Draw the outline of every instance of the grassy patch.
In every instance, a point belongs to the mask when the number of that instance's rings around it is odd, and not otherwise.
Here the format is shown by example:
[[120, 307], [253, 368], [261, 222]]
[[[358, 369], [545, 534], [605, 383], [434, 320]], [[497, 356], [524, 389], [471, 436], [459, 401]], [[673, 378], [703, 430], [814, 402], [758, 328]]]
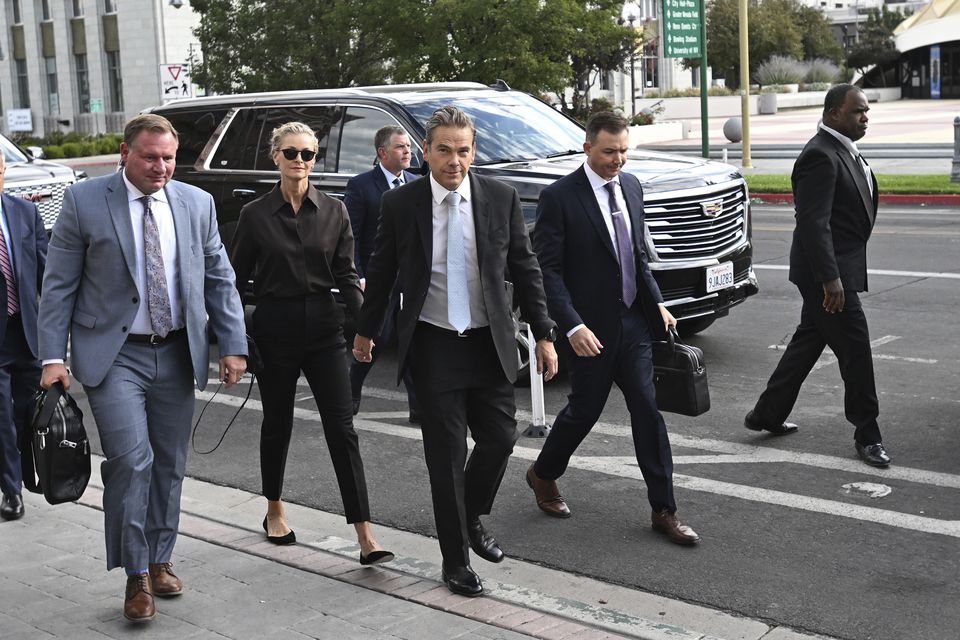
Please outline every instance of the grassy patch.
[[[878, 174], [877, 179], [881, 194], [960, 194], [960, 183], [950, 182], [950, 175], [916, 175], [894, 174]], [[751, 193], [791, 193], [790, 175], [768, 174], [752, 174], [745, 176], [749, 189]]]

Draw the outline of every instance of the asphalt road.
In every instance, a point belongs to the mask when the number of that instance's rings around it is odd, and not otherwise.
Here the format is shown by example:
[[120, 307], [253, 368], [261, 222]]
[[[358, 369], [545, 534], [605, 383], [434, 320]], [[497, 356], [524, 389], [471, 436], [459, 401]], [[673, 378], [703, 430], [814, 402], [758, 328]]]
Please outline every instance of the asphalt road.
[[[798, 320], [800, 303], [785, 271], [792, 227], [792, 211], [785, 207], [754, 207], [755, 256], [762, 291], [691, 341], [706, 353], [713, 408], [699, 419], [665, 414], [673, 443], [679, 515], [703, 536], [701, 546], [691, 549], [672, 546], [649, 528], [649, 507], [636, 465], [623, 396], [613, 392], [604, 415], [559, 483], [574, 516], [561, 522], [540, 514], [522, 476], [543, 441], [521, 437], [488, 524], [508, 554], [567, 571], [812, 632], [853, 639], [955, 638], [960, 627], [960, 551], [960, 465], [956, 425], [960, 416], [960, 320], [960, 211], [919, 208], [882, 209], [870, 246], [870, 292], [862, 296], [871, 330], [885, 444], [895, 463], [889, 470], [873, 470], [856, 460], [850, 426], [843, 417], [842, 385], [835, 362], [827, 352], [811, 375], [790, 420], [800, 424], [800, 432], [780, 439], [744, 430], [742, 418], [757, 397]], [[407, 424], [404, 397], [394, 386], [395, 364], [388, 356], [371, 371], [358, 423], [374, 521], [432, 536], [434, 524], [418, 429]], [[284, 499], [342, 514], [342, 505], [311, 395], [304, 384], [297, 398], [298, 416], [288, 461]], [[189, 475], [257, 492], [259, 486], [258, 445], [260, 415], [255, 407], [244, 411], [218, 451], [208, 456], [190, 455]], [[212, 446], [234, 408], [216, 401], [208, 409], [197, 440], [200, 448]], [[563, 377], [545, 388], [548, 418], [562, 408], [568, 388]], [[529, 418], [529, 395], [518, 388], [521, 425]]]

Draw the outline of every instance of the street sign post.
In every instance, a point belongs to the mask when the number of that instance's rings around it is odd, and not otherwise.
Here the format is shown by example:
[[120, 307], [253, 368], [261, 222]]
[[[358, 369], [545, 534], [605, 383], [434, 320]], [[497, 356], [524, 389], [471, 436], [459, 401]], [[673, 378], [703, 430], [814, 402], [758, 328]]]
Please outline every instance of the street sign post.
[[663, 0], [663, 12], [664, 56], [670, 58], [699, 58], [701, 107], [702, 153], [704, 158], [709, 158], [708, 101], [708, 90], [706, 78], [707, 57], [704, 0]]
[[160, 96], [163, 103], [176, 99], [193, 97], [193, 86], [191, 80], [189, 65], [185, 63], [177, 63], [173, 64], [159, 64]]

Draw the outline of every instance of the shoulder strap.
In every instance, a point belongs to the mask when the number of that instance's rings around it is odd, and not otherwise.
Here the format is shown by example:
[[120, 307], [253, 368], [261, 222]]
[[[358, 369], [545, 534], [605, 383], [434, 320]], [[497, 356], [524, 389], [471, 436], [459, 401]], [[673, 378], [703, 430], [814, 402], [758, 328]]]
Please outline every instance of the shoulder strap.
[[201, 451], [197, 449], [195, 440], [199, 425], [204, 413], [223, 386], [222, 381], [218, 386], [209, 400], [204, 405], [195, 423], [191, 437], [191, 445], [194, 451], [200, 455], [206, 455], [214, 452], [220, 446], [228, 432], [249, 399], [256, 379], [256, 375], [252, 373], [249, 387], [246, 396], [229, 422], [215, 445], [210, 449], [206, 451]]

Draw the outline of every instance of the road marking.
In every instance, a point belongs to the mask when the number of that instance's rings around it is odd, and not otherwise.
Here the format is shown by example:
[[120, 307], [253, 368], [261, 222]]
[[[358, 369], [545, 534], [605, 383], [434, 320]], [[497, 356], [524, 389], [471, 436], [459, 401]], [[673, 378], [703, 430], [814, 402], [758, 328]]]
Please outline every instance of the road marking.
[[[890, 270], [868, 269], [868, 275], [903, 277], [923, 279], [960, 279], [960, 273], [940, 272], [929, 272]], [[788, 271], [789, 265], [763, 264], [753, 264], [754, 270], [765, 270]]]
[[[946, 230], [939, 229], [933, 230], [925, 229], [917, 228], [879, 229], [872, 230], [872, 235], [923, 236], [941, 237], [944, 236], [960, 236], [960, 231]], [[751, 229], [755, 232], [792, 232], [795, 226], [766, 225], [754, 224]]]
[[[939, 360], [933, 359], [891, 355], [887, 354], [878, 354], [874, 353], [872, 358], [876, 360], [899, 361], [920, 364], [936, 364]], [[838, 361], [835, 355], [829, 347], [825, 348], [820, 360], [815, 364], [812, 370], [817, 370], [830, 365]], [[876, 347], [893, 341], [900, 338], [899, 336], [885, 336], [870, 342], [872, 347]], [[779, 351], [786, 351], [787, 344], [775, 344], [768, 347], [769, 349]]]

